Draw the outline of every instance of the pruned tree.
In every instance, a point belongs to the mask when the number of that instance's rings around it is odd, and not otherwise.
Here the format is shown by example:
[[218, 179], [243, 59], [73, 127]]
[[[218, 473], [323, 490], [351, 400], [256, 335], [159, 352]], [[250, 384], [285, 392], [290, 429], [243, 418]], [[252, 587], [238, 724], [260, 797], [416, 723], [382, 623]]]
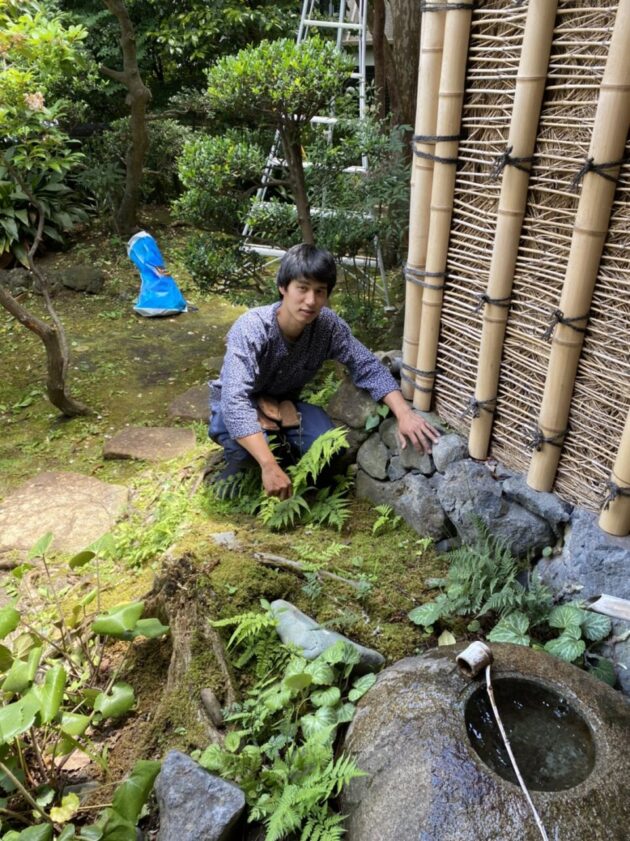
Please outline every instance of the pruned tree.
[[44, 236], [50, 211], [35, 193], [33, 184], [52, 172], [64, 176], [76, 165], [79, 156], [70, 149], [67, 136], [58, 126], [63, 109], [57, 104], [47, 105], [46, 94], [64, 75], [75, 72], [79, 56], [78, 47], [86, 32], [79, 26], [65, 27], [59, 17], [48, 13], [46, 7], [36, 0], [0, 3], [0, 114], [0, 168], [14, 193], [29, 202], [22, 218], [33, 224], [32, 238], [17, 244], [22, 258], [36, 277], [50, 321], [35, 316], [0, 283], [0, 304], [23, 325], [37, 335], [45, 346], [47, 362], [47, 394], [50, 402], [66, 416], [86, 415], [90, 410], [68, 393], [69, 350], [64, 328], [52, 302], [48, 280], [33, 260]]
[[298, 44], [288, 39], [261, 42], [258, 46], [243, 49], [237, 55], [224, 57], [208, 71], [208, 97], [211, 109], [228, 113], [250, 124], [276, 129], [279, 133], [288, 170], [290, 190], [296, 207], [298, 222], [304, 242], [314, 243], [314, 234], [305, 182], [302, 147], [304, 132], [311, 119], [327, 109], [335, 96], [341, 94], [353, 66], [353, 60], [338, 51], [333, 42], [312, 37]]
[[123, 62], [123, 70], [117, 70], [104, 66], [100, 68], [102, 74], [126, 87], [127, 91], [126, 101], [130, 110], [130, 141], [127, 148], [125, 186], [121, 202], [115, 213], [115, 223], [119, 234], [129, 237], [137, 226], [140, 201], [140, 192], [145, 158], [149, 142], [146, 117], [147, 107], [151, 99], [151, 92], [144, 83], [139, 70], [135, 31], [127, 9], [123, 0], [103, 0], [106, 7], [116, 17], [120, 30], [120, 40]]

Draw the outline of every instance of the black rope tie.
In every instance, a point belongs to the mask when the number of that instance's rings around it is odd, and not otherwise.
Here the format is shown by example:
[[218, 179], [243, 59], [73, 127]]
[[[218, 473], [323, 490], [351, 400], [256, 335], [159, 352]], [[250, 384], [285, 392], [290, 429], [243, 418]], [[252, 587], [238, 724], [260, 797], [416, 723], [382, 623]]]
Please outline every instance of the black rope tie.
[[401, 379], [413, 385], [416, 390], [425, 393], [432, 393], [433, 389], [433, 386], [429, 387], [424, 387], [419, 385], [414, 378], [407, 376], [404, 372], [404, 370], [410, 371], [419, 376], [430, 378], [434, 378], [441, 372], [439, 368], [437, 368], [432, 371], [423, 371], [403, 362], [401, 366], [402, 369], [401, 374]]
[[608, 481], [606, 484], [605, 496], [602, 502], [601, 510], [608, 510], [610, 504], [619, 497], [630, 497], [630, 486], [620, 486], [612, 481]]
[[[448, 276], [448, 272], [429, 272], [408, 266], [404, 266], [404, 271], [405, 279], [410, 282], [418, 286], [429, 289], [440, 290], [444, 289]], [[439, 284], [433, 284], [420, 279], [425, 277], [432, 278], [443, 278], [443, 283]]]
[[479, 400], [472, 394], [465, 409], [460, 416], [462, 419], [469, 415], [473, 418], [478, 418], [481, 416], [481, 412], [484, 411], [492, 415], [496, 412], [496, 397], [485, 400]]
[[459, 162], [457, 157], [451, 158], [444, 157], [436, 155], [432, 153], [425, 152], [418, 150], [414, 145], [413, 149], [414, 155], [420, 158], [434, 161], [438, 163], [453, 165], [455, 165]]
[[466, 135], [463, 132], [456, 135], [414, 135], [412, 139], [412, 147], [414, 143], [425, 143], [432, 144], [440, 142], [451, 142], [458, 141], [465, 139]]
[[443, 3], [433, 4], [426, 2], [421, 2], [420, 7], [421, 12], [437, 12], [455, 10], [473, 10], [473, 3]]
[[485, 293], [474, 293], [474, 297], [478, 298], [478, 303], [474, 308], [473, 312], [480, 312], [485, 304], [489, 304], [505, 308], [509, 308], [511, 300], [511, 296], [500, 298], [492, 298]]
[[526, 440], [526, 446], [530, 449], [541, 451], [544, 445], [547, 444], [560, 448], [563, 446], [565, 437], [568, 431], [568, 428], [561, 432], [551, 436], [545, 436], [543, 432], [538, 427], [531, 433], [531, 437]]
[[618, 161], [596, 164], [593, 157], [586, 157], [584, 162], [581, 168], [575, 175], [571, 183], [571, 189], [576, 190], [585, 175], [592, 172], [609, 181], [616, 183], [619, 177], [606, 172], [606, 170], [616, 168], [622, 166], [627, 160], [625, 157]]
[[549, 324], [543, 333], [542, 338], [550, 341], [554, 329], [557, 324], [562, 324], [581, 334], [586, 334], [587, 330], [586, 326], [583, 327], [577, 326], [576, 322], [587, 320], [591, 311], [582, 316], [574, 317], [565, 317], [561, 310], [555, 309], [551, 315]]
[[534, 159], [533, 156], [522, 157], [512, 156], [513, 146], [508, 146], [495, 160], [491, 173], [491, 177], [494, 181], [498, 178], [506, 166], [511, 166], [522, 171], [529, 173], [531, 168], [530, 165]]

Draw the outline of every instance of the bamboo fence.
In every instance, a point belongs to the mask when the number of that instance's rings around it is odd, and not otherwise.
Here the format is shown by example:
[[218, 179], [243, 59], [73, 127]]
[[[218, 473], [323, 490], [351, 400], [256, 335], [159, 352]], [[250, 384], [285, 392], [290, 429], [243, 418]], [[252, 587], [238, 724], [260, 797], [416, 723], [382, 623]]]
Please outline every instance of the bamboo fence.
[[[480, 353], [485, 315], [496, 316], [496, 309], [482, 297], [510, 297], [507, 322], [500, 327], [504, 337], [489, 454], [514, 469], [527, 473], [537, 436], [552, 346], [546, 336], [560, 307], [580, 201], [588, 179], [612, 183], [590, 171], [577, 190], [572, 184], [590, 152], [615, 19], [630, 14], [630, 0], [558, 0], [543, 100], [528, 178], [527, 194], [509, 291], [489, 285], [496, 242], [502, 246], [505, 236], [498, 237], [502, 188], [508, 175], [507, 167], [500, 181], [492, 178], [494, 165], [512, 143], [514, 156], [529, 157], [525, 148], [518, 150], [511, 131], [528, 14], [537, 0], [519, 4], [510, 0], [492, 0], [475, 6], [472, 15], [458, 156], [446, 265], [448, 280], [441, 294], [440, 328], [433, 393], [435, 408], [455, 429], [468, 436], [479, 401], [495, 396], [478, 390], [478, 375], [490, 374]], [[630, 480], [629, 449], [621, 440], [630, 407], [630, 161], [624, 161], [619, 172], [590, 305], [589, 316], [573, 385], [567, 433], [556, 449], [559, 460], [554, 490], [571, 502], [598, 511], [612, 475], [614, 483]], [[622, 492], [606, 510], [625, 508], [627, 498]], [[619, 77], [615, 83], [621, 100], [630, 93]], [[430, 330], [425, 358], [430, 358], [434, 330]], [[425, 338], [421, 319], [418, 358]], [[572, 310], [563, 317], [585, 315]], [[432, 238], [432, 230], [420, 235]]]

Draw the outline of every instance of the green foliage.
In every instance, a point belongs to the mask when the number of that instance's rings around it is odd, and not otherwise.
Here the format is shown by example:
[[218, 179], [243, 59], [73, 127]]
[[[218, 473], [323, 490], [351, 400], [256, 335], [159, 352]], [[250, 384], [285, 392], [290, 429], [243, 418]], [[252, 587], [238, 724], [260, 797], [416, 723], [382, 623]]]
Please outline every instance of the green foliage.
[[233, 303], [254, 306], [267, 303], [278, 294], [273, 277], [264, 271], [264, 259], [255, 252], [243, 249], [239, 240], [221, 233], [199, 233], [192, 236], [185, 249], [184, 257], [187, 267], [199, 289], [226, 295]]
[[[320, 525], [327, 525], [340, 529], [348, 515], [348, 503], [345, 498], [348, 488], [347, 480], [340, 479], [334, 489], [327, 487], [316, 490], [314, 484], [324, 469], [329, 465], [333, 458], [347, 447], [347, 431], [342, 426], [329, 430], [316, 440], [296, 465], [286, 468], [292, 482], [293, 494], [287, 501], [261, 493], [256, 504], [256, 510], [263, 524], [273, 530], [281, 530], [293, 527], [298, 523], [316, 523]], [[306, 493], [314, 490], [314, 497], [307, 501]]]
[[324, 41], [318, 37], [311, 37], [298, 44], [292, 39], [265, 40], [256, 46], [246, 47], [234, 55], [221, 58], [207, 73], [207, 93], [210, 109], [237, 114], [244, 123], [262, 124], [296, 132], [327, 106], [332, 98], [341, 93], [343, 85], [352, 70], [353, 60], [340, 53], [332, 41]]
[[394, 510], [390, 505], [378, 505], [374, 510], [379, 514], [372, 527], [372, 534], [377, 534], [384, 531], [391, 531], [395, 529], [403, 518], [399, 515], [393, 516]]
[[[59, 798], [64, 783], [57, 769], [61, 760], [75, 750], [81, 751], [105, 768], [107, 747], [100, 751], [94, 738], [98, 725], [124, 715], [136, 704], [133, 687], [117, 679], [124, 666], [125, 656], [110, 676], [102, 668], [105, 641], [109, 638], [132, 640], [138, 637], [159, 637], [169, 631], [154, 618], [142, 618], [144, 606], [142, 601], [114, 607], [106, 614], [92, 616], [86, 611], [90, 603], [100, 600], [100, 583], [97, 576], [97, 587], [74, 604], [62, 608], [49, 571], [47, 555], [53, 536], [47, 532], [29, 552], [29, 559], [39, 559], [48, 579], [53, 603], [51, 612], [41, 611], [36, 625], [11, 604], [0, 609], [0, 637], [11, 640], [1, 646], [0, 669], [0, 689], [3, 705], [0, 711], [0, 788], [11, 801], [13, 811], [38, 799], [40, 791], [50, 791], [50, 797], [33, 815], [35, 836], [38, 821], [50, 819], [56, 825], [67, 824], [75, 813], [77, 804], [69, 797]], [[126, 787], [125, 803], [115, 797], [112, 808], [99, 825], [102, 831], [88, 837], [113, 839], [106, 827], [122, 820], [135, 827], [134, 808], [148, 793], [159, 763], [140, 764]], [[70, 567], [75, 570], [95, 564], [109, 542], [102, 540], [70, 559]], [[47, 815], [43, 805], [52, 807]]]
[[154, 491], [146, 488], [142, 498], [138, 500], [138, 508], [133, 517], [117, 525], [114, 534], [115, 553], [130, 566], [139, 566], [153, 560], [160, 555], [172, 544], [182, 525], [190, 501], [185, 488], [172, 486], [165, 484], [157, 500], [153, 496]]
[[[285, 652], [273, 674], [265, 673], [249, 692], [245, 700], [231, 709], [225, 719], [236, 728], [227, 735], [224, 749], [214, 744], [205, 750], [199, 760], [204, 767], [234, 781], [244, 790], [249, 808], [249, 822], [260, 821], [266, 826], [265, 841], [298, 836], [306, 841], [340, 839], [343, 833], [342, 817], [332, 810], [330, 803], [350, 780], [362, 774], [351, 759], [342, 755], [336, 756], [334, 746], [338, 728], [352, 719], [356, 702], [374, 683], [376, 676], [369, 674], [353, 679], [352, 672], [359, 659], [358, 651], [350, 644], [341, 640], [310, 663], [295, 651], [282, 645], [274, 633], [275, 640], [264, 636], [266, 649], [275, 648]], [[248, 614], [241, 619], [247, 632], [241, 631], [239, 622], [235, 632], [242, 639], [247, 638], [255, 620]], [[260, 627], [266, 631], [270, 614], [268, 606]]]
[[[427, 583], [442, 590], [437, 599], [414, 608], [409, 614], [411, 621], [431, 631], [436, 623], [453, 626], [459, 617], [471, 618], [468, 629], [477, 632], [483, 629], [483, 623], [490, 619], [498, 619], [485, 636], [491, 642], [541, 646], [548, 652], [566, 661], [584, 665], [603, 679], [610, 680], [610, 670], [605, 659], [587, 650], [586, 639], [592, 643], [600, 642], [610, 634], [611, 622], [607, 617], [592, 613], [573, 603], [553, 606], [551, 593], [534, 572], [527, 588], [516, 579], [521, 569], [505, 545], [491, 538], [484, 527], [480, 525], [478, 538], [474, 546], [464, 546], [451, 553], [451, 564], [445, 579], [433, 579]], [[559, 629], [560, 633], [549, 640], [550, 634]]]
[[0, 153], [0, 257], [9, 251], [26, 264], [26, 252], [33, 242], [40, 212], [45, 218], [44, 237], [50, 240], [62, 240], [62, 232], [69, 230], [84, 215], [72, 191], [64, 184], [64, 180], [77, 164], [80, 156], [71, 150], [67, 135], [58, 127], [63, 113], [60, 102], [47, 103], [47, 96], [59, 80], [76, 71], [80, 56], [79, 46], [86, 33], [81, 27], [65, 27], [60, 16], [50, 13], [47, 6], [34, 0], [19, 3], [7, 2], [0, 5], [0, 120], [3, 141]]
[[174, 207], [175, 212], [184, 220], [196, 226], [238, 234], [243, 225], [249, 200], [258, 185], [265, 161], [262, 149], [251, 142], [243, 132], [231, 130], [219, 136], [197, 135], [186, 143], [178, 162], [178, 174], [185, 191]]
[[367, 417], [365, 424], [365, 430], [370, 431], [379, 426], [383, 418], [387, 417], [390, 411], [388, 406], [383, 404], [378, 406], [375, 412]]
[[335, 368], [327, 373], [324, 368], [321, 373], [323, 378], [319, 375], [304, 388], [301, 393], [301, 399], [308, 403], [322, 407], [326, 406], [337, 391], [341, 382]]

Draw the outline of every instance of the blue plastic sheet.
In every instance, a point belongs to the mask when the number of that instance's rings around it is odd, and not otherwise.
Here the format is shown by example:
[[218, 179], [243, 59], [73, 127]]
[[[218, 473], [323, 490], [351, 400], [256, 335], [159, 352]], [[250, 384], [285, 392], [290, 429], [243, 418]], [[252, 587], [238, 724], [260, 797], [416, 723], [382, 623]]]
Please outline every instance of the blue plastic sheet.
[[138, 298], [134, 305], [134, 310], [141, 316], [150, 317], [171, 315], [187, 311], [187, 304], [175, 281], [165, 268], [165, 263], [155, 239], [145, 231], [139, 231], [128, 241], [127, 250], [128, 255], [140, 272], [141, 278], [141, 286]]

